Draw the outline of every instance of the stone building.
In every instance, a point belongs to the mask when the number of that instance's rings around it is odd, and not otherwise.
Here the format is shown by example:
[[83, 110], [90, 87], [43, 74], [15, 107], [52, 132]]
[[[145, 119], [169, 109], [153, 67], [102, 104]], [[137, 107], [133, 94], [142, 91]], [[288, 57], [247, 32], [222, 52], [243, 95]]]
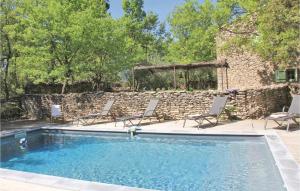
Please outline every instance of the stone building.
[[[255, 17], [252, 17], [249, 23], [237, 22], [232, 25], [224, 27], [218, 35], [216, 39], [217, 43], [217, 59], [220, 60], [226, 59], [229, 67], [227, 68], [217, 68], [218, 84], [218, 90], [236, 89], [259, 88], [265, 86], [283, 82], [300, 82], [300, 67], [294, 68], [287, 68], [283, 70], [279, 70], [275, 65], [270, 62], [265, 60], [257, 54], [248, 50], [242, 46], [242, 47], [234, 45], [234, 37], [239, 36], [243, 37], [256, 34]], [[227, 46], [228, 50], [224, 50], [224, 46]]]

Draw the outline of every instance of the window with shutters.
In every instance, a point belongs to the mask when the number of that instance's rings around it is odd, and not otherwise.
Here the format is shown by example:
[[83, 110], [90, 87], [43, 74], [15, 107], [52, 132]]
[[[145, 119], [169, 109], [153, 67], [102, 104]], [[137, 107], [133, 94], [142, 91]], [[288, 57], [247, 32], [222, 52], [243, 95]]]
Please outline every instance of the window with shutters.
[[296, 69], [288, 69], [287, 68], [286, 73], [287, 82], [295, 82], [296, 80], [296, 71], [297, 73]]

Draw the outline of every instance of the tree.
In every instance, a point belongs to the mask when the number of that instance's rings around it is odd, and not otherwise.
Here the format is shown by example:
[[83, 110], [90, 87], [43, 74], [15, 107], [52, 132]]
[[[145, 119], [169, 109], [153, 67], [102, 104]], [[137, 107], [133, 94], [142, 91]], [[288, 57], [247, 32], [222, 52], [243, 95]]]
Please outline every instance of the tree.
[[[219, 13], [226, 13], [230, 16], [228, 21], [229, 25], [222, 26], [221, 28], [235, 34], [235, 37], [225, 44], [225, 49], [229, 49], [232, 46], [243, 47], [250, 51], [257, 53], [265, 59], [273, 62], [274, 66], [285, 67], [295, 65], [299, 63], [299, 54], [300, 46], [298, 42], [300, 34], [299, 28], [300, 14], [300, 8], [299, 1], [295, 0], [270, 0], [266, 1], [234, 0], [223, 0], [218, 2], [219, 9]], [[223, 14], [219, 14], [219, 18]], [[243, 27], [237, 27], [239, 26], [245, 26]]]
[[207, 0], [202, 4], [195, 0], [187, 0], [184, 4], [176, 8], [169, 18], [169, 22], [171, 26], [171, 31], [175, 39], [169, 48], [170, 55], [169, 56], [169, 60], [182, 63], [189, 63], [195, 61], [204, 61], [211, 60], [216, 58], [216, 48], [215, 37], [218, 29], [215, 23], [214, 17], [215, 7], [211, 2]]
[[282, 67], [299, 65], [300, 45], [299, 41], [300, 33], [299, 27], [300, 21], [300, 5], [298, 0], [270, 0], [263, 5], [264, 9], [259, 12], [258, 19], [258, 25], [257, 27], [259, 35], [257, 38], [252, 40], [254, 45], [254, 49], [261, 55], [265, 58], [272, 61]]
[[[24, 9], [26, 17], [23, 18], [23, 21], [27, 26], [23, 33], [23, 37], [26, 42], [21, 49], [24, 56], [24, 63], [29, 70], [25, 70], [26, 75], [35, 82], [47, 82], [51, 81], [58, 82], [63, 82], [62, 93], [64, 93], [67, 84], [75, 79], [75, 70], [79, 64], [84, 64], [87, 59], [86, 51], [89, 43], [98, 43], [90, 41], [88, 35], [91, 31], [96, 29], [98, 26], [92, 23], [97, 19], [108, 17], [107, 10], [108, 6], [106, 1], [94, 1], [91, 3], [83, 0], [79, 1], [54, 1], [50, 0], [37, 2], [38, 1], [27, 0], [27, 3]], [[90, 26], [94, 26], [93, 30]]]
[[150, 48], [156, 40], [155, 33], [156, 28], [158, 24], [158, 19], [157, 15], [151, 12], [147, 13], [143, 10], [144, 0], [123, 0], [122, 3], [124, 14], [123, 20], [125, 24], [127, 34], [132, 40], [136, 49], [136, 59], [138, 63], [144, 61], [149, 62], [149, 52]]
[[1, 68], [4, 73], [4, 76], [2, 80], [2, 73], [1, 76], [1, 81], [4, 85], [5, 97], [7, 100], [9, 97], [9, 91], [7, 82], [9, 65], [10, 65], [10, 61], [13, 56], [12, 43], [12, 39], [10, 38], [8, 29], [6, 29], [8, 25], [10, 25], [15, 22], [13, 15], [12, 17], [13, 7], [12, 2], [7, 1], [1, 3], [1, 37], [2, 41], [1, 46]]
[[108, 82], [113, 82], [119, 79], [119, 75], [122, 71], [130, 68], [133, 59], [133, 55], [127, 54], [132, 45], [130, 43], [123, 28], [124, 28], [122, 20], [114, 20], [110, 17], [100, 18], [95, 18], [91, 16], [88, 20], [90, 21], [86, 28], [89, 32], [85, 33], [84, 38], [88, 40], [85, 44], [86, 48], [85, 47], [86, 52], [84, 54], [87, 56], [84, 59], [85, 62], [77, 62], [83, 64], [77, 64], [77, 70], [78, 74], [85, 79], [91, 80], [99, 87], [101, 83]]
[[[5, 0], [0, 3], [1, 12], [0, 10], [0, 16], [1, 48], [1, 53], [0, 57], [1, 67], [1, 86], [1, 90], [4, 89], [4, 96], [7, 100], [11, 94], [15, 94], [19, 89], [20, 84], [18, 78], [17, 67], [18, 69], [17, 60], [19, 56], [18, 46], [22, 40], [20, 35], [20, 31], [24, 30], [24, 26], [20, 23], [20, 19], [22, 16], [19, 11], [19, 7], [23, 5], [22, 1], [16, 0]], [[1, 92], [1, 97], [3, 94], [3, 92]]]

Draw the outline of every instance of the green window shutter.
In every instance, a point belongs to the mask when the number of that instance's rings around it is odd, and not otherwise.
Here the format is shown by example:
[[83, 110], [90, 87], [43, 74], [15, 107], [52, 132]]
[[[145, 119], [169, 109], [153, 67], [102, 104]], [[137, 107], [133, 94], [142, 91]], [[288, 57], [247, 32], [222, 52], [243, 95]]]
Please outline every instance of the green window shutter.
[[275, 79], [276, 82], [286, 82], [286, 74], [285, 70], [276, 70], [275, 75], [276, 78]]

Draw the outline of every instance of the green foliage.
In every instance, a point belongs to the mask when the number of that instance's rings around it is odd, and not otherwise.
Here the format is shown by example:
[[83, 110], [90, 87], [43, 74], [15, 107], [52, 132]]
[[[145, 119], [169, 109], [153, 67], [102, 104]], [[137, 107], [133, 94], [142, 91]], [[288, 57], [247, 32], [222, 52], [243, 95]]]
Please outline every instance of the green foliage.
[[109, 6], [106, 1], [96, 1], [90, 2], [83, 0], [80, 1], [26, 0], [21, 4], [13, 4], [17, 1], [11, 1], [12, 8], [8, 14], [16, 13], [13, 18], [17, 20], [12, 27], [4, 23], [4, 29], [8, 28], [10, 33], [14, 34], [15, 28], [22, 26], [22, 29], [17, 32], [19, 38], [17, 42], [13, 47], [18, 53], [15, 59], [19, 67], [18, 77], [23, 79], [24, 83], [28, 82], [39, 83], [62, 83], [66, 84], [78, 80], [89, 80], [97, 84], [104, 82], [112, 82], [118, 79], [118, 74], [123, 70], [130, 67], [133, 56], [127, 54], [128, 50], [133, 47], [133, 43], [125, 35], [125, 26], [122, 21], [113, 19], [107, 12]]
[[258, 27], [259, 35], [257, 39], [252, 39], [255, 43], [255, 50], [259, 53], [265, 58], [274, 62], [278, 64], [282, 67], [290, 65], [290, 66], [295, 65], [299, 62], [299, 57], [300, 45], [299, 41], [300, 33], [299, 27], [300, 19], [300, 5], [298, 0], [273, 0], [271, 1], [267, 1], [264, 5], [264, 10], [261, 10], [258, 19]]
[[[1, 97], [9, 97], [22, 93], [26, 83], [61, 83], [66, 84], [81, 81], [91, 81], [97, 86], [102, 83], [111, 83], [119, 81], [121, 77], [130, 79], [130, 70], [136, 63], [149, 63], [153, 64], [172, 63], [180, 63], [185, 64], [200, 61], [206, 61], [216, 59], [216, 37], [220, 30], [229, 30], [237, 36], [222, 47], [229, 50], [233, 46], [253, 51], [281, 66], [293, 65], [299, 62], [299, 52], [300, 46], [298, 40], [300, 35], [299, 24], [300, 17], [299, 4], [298, 0], [218, 0], [215, 4], [208, 0], [201, 3], [197, 0], [187, 0], [173, 11], [168, 19], [170, 26], [170, 33], [166, 29], [165, 23], [159, 23], [157, 14], [144, 11], [144, 0], [122, 0], [124, 15], [119, 19], [112, 18], [108, 11], [110, 7], [109, 0], [88, 1], [84, 0], [2, 0], [0, 13], [1, 35]], [[169, 89], [173, 86], [171, 74], [154, 74], [143, 73], [136, 76], [140, 78], [140, 88], [146, 87], [146, 89], [159, 88]], [[190, 72], [192, 87], [208, 88], [200, 84], [213, 82], [216, 74], [211, 70]], [[180, 78], [177, 83], [181, 83]]]
[[211, 60], [216, 58], [216, 47], [215, 38], [217, 31], [217, 26], [215, 20], [215, 14], [216, 8], [213, 3], [207, 0], [202, 4], [195, 0], [188, 0], [181, 6], [177, 7], [170, 17], [169, 20], [171, 26], [171, 30], [173, 35], [175, 39], [173, 43], [169, 46], [169, 60], [182, 63], [188, 63], [196, 61], [204, 61]]
[[257, 53], [265, 59], [273, 62], [277, 66], [284, 68], [288, 66], [296, 65], [299, 61], [299, 52], [300, 48], [299, 41], [300, 32], [299, 28], [300, 16], [300, 5], [298, 0], [279, 0], [257, 1], [225, 0], [219, 3], [221, 12], [232, 12], [232, 16], [234, 13], [232, 7], [239, 7], [243, 12], [238, 20], [233, 22], [229, 22], [230, 25], [225, 26], [222, 28], [233, 28], [232, 33], [236, 35], [226, 43], [223, 49], [230, 51], [231, 46], [239, 47], [245, 50]]
[[1, 1], [0, 8], [1, 8], [0, 15], [0, 25], [1, 37], [0, 35], [1, 43], [1, 56], [0, 54], [1, 67], [0, 76], [1, 92], [0, 96], [8, 99], [12, 95], [19, 93], [21, 88], [21, 83], [18, 77], [17, 73], [20, 66], [19, 66], [17, 62], [17, 58], [19, 57], [19, 53], [17, 49], [17, 45], [20, 40], [19, 32], [25, 27], [19, 23], [20, 21], [18, 17], [18, 8], [14, 8], [22, 5], [22, 1], [16, 0], [5, 0]]
[[130, 39], [134, 46], [131, 51], [135, 51], [135, 59], [136, 63], [146, 62], [147, 63], [155, 63], [163, 61], [163, 57], [167, 54], [166, 50], [167, 44], [170, 39], [170, 34], [166, 32], [164, 24], [158, 22], [158, 16], [152, 12], [146, 13], [143, 8], [144, 2], [143, 0], [123, 0], [122, 3], [124, 14], [122, 20], [124, 23], [127, 36]]

